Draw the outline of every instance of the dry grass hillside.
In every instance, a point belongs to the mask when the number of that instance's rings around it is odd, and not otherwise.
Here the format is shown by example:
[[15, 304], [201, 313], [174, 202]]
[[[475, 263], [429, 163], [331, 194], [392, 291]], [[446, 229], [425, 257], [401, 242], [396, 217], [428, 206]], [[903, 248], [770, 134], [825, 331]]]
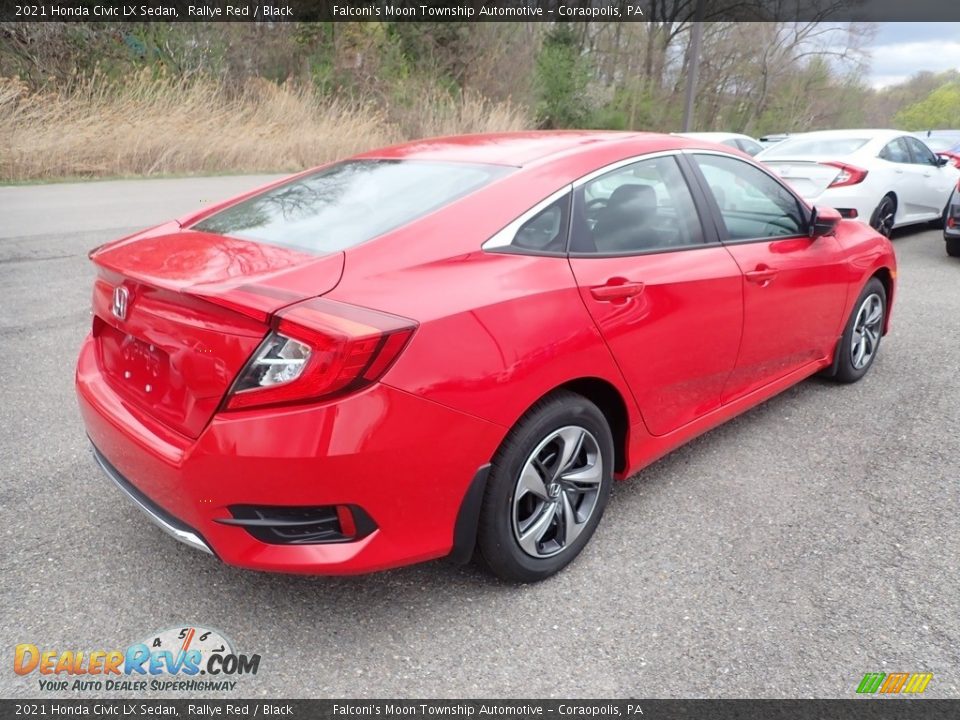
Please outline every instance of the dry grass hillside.
[[390, 104], [361, 101], [332, 101], [307, 88], [252, 79], [238, 89], [229, 90], [210, 79], [172, 80], [141, 72], [128, 77], [123, 83], [109, 82], [97, 75], [58, 90], [31, 91], [19, 80], [0, 77], [0, 181], [25, 181], [77, 177], [293, 171], [375, 147], [407, 139], [457, 133], [513, 130], [531, 126], [524, 111], [508, 103], [494, 103], [468, 93], [456, 96], [440, 91], [418, 93], [415, 102]]

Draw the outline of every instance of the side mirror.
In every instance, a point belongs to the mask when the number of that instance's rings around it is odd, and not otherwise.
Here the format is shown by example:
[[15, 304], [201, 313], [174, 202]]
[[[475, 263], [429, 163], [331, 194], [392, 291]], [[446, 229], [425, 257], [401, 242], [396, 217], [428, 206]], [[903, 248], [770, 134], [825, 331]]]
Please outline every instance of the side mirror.
[[939, 167], [943, 167], [947, 165], [950, 161], [948, 157], [940, 155], [936, 155], [936, 165]]
[[842, 218], [839, 212], [833, 208], [825, 207], [814, 207], [809, 228], [809, 237], [813, 239], [834, 234]]

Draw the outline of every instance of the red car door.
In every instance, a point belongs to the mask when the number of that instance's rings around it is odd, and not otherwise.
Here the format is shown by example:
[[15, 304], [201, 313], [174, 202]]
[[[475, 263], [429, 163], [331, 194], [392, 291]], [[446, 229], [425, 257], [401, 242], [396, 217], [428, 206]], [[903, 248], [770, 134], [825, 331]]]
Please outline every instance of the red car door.
[[826, 357], [834, 347], [839, 334], [848, 285], [841, 245], [834, 236], [811, 239], [808, 234], [809, 210], [779, 181], [753, 164], [727, 155], [699, 153], [692, 156], [716, 205], [722, 241], [743, 272], [744, 323], [742, 341], [736, 365], [723, 391], [723, 403], [734, 400], [811, 362]]
[[689, 188], [676, 158], [668, 154], [628, 164], [576, 184], [570, 240], [570, 262], [583, 299], [620, 368], [638, 404], [649, 432], [663, 435], [720, 406], [722, 388], [735, 363], [742, 324], [742, 282], [740, 270], [728, 251], [717, 242], [713, 229], [705, 233]]

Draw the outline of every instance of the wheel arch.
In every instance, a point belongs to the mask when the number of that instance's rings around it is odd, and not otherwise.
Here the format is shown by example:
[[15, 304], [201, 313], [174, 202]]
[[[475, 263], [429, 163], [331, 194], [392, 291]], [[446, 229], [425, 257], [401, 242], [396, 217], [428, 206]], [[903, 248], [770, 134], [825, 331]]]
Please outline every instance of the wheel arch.
[[[893, 200], [894, 204], [894, 230], [898, 219], [897, 214], [900, 209], [900, 205], [898, 196], [895, 190], [890, 190], [881, 197], [880, 201], [881, 203], [884, 198], [889, 197]], [[878, 208], [880, 203], [878, 201]]]
[[627, 448], [629, 436], [630, 421], [626, 402], [618, 389], [608, 381], [595, 377], [584, 377], [566, 382], [544, 394], [538, 401], [558, 390], [568, 390], [582, 396], [597, 406], [603, 414], [611, 430], [614, 442], [614, 471], [625, 472], [628, 462]]
[[888, 267], [884, 266], [875, 270], [867, 279], [864, 283], [864, 285], [872, 279], [876, 278], [880, 281], [884, 288], [886, 297], [886, 311], [884, 319], [883, 335], [887, 335], [889, 328], [890, 308], [893, 300], [894, 288], [893, 272]]
[[[628, 450], [630, 419], [627, 401], [617, 387], [609, 381], [598, 377], [582, 377], [566, 381], [544, 392], [526, 407], [516, 420], [514, 425], [536, 405], [558, 391], [566, 390], [582, 396], [597, 406], [609, 424], [614, 443], [614, 470], [618, 473], [624, 473], [628, 466]], [[478, 469], [465, 494], [455, 523], [452, 546], [449, 557], [454, 563], [464, 564], [473, 556], [481, 506], [491, 466], [489, 461]]]

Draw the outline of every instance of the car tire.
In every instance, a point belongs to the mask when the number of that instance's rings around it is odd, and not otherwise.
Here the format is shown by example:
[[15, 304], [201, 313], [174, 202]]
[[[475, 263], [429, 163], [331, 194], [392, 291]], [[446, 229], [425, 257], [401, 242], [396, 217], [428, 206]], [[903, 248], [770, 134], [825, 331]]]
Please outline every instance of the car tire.
[[946, 227], [946, 225], [949, 209], [950, 204], [949, 199], [948, 201], [939, 217], [931, 221], [930, 222], [930, 226], [934, 229], [942, 229]]
[[510, 582], [530, 583], [548, 578], [574, 560], [590, 540], [604, 512], [612, 486], [614, 446], [609, 424], [598, 407], [582, 396], [568, 391], [558, 391], [541, 400], [528, 411], [509, 433], [493, 459], [479, 518], [477, 544], [478, 556], [495, 575]]
[[877, 356], [882, 336], [887, 307], [886, 291], [882, 282], [874, 277], [869, 280], [856, 301], [838, 346], [834, 363], [829, 372], [836, 381], [843, 383], [852, 383], [861, 379], [869, 370]]
[[893, 194], [888, 194], [883, 196], [870, 218], [870, 226], [885, 237], [890, 238], [894, 229], [897, 204]]
[[947, 254], [952, 257], [960, 257], [960, 237], [946, 237], [945, 240]]

